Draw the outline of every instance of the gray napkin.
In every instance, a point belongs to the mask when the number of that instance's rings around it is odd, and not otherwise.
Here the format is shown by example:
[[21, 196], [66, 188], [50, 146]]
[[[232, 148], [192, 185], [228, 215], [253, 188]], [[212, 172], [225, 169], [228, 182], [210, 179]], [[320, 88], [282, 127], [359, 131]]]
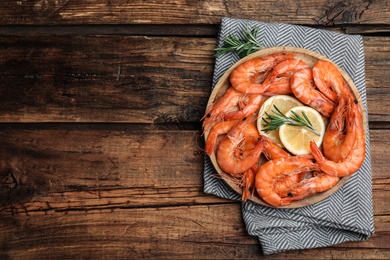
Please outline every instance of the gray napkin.
[[[359, 241], [368, 239], [374, 232], [370, 153], [370, 147], [369, 136], [367, 132], [366, 147], [366, 156], [362, 167], [355, 173], [351, 177], [343, 187], [326, 199], [315, 204], [301, 208], [291, 209], [278, 209], [262, 206], [249, 201], [242, 204], [242, 214], [248, 233], [259, 238], [264, 254], [267, 255], [289, 250], [325, 247], [348, 241]], [[346, 35], [334, 32], [306, 27], [286, 24], [276, 24], [236, 19], [222, 18], [218, 40], [218, 47], [223, 46], [223, 39], [232, 33], [242, 39], [242, 31], [248, 23], [250, 31], [256, 26], [260, 27], [258, 39], [265, 47], [290, 46], [305, 48], [321, 54], [335, 62], [351, 77], [361, 95], [367, 112], [367, 105], [365, 79], [365, 62], [362, 36], [358, 35]], [[204, 192], [224, 198], [240, 201], [241, 197], [222, 180], [215, 177], [216, 172], [208, 156], [206, 154], [204, 172]], [[216, 60], [213, 81], [213, 87], [227, 69], [240, 59], [235, 53], [228, 53], [217, 57]]]

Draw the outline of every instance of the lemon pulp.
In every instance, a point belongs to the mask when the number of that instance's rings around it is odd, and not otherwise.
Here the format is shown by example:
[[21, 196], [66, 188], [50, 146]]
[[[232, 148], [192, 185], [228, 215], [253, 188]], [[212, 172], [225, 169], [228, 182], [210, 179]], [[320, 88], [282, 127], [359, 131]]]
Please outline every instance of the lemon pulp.
[[260, 109], [259, 113], [259, 117], [257, 121], [257, 127], [260, 134], [264, 135], [270, 138], [283, 148], [284, 148], [284, 144], [281, 141], [279, 135], [279, 130], [266, 132], [264, 131], [265, 123], [262, 118], [266, 119], [267, 117], [266, 112], [271, 115], [276, 114], [271, 110], [275, 110], [274, 105], [284, 114], [290, 110], [291, 108], [304, 105], [301, 102], [295, 98], [291, 96], [285, 95], [277, 95], [269, 98], [265, 101]]
[[313, 132], [309, 130], [299, 126], [293, 126], [286, 124], [282, 125], [279, 129], [279, 137], [285, 148], [292, 153], [296, 155], [311, 154], [310, 145], [310, 141], [314, 141], [319, 147], [322, 143], [325, 131], [325, 123], [321, 115], [314, 109], [310, 107], [304, 106], [298, 106], [300, 107], [295, 107], [289, 110], [285, 115], [289, 117], [293, 116], [292, 110], [304, 119], [303, 112], [305, 113], [313, 127], [319, 134], [319, 136]]

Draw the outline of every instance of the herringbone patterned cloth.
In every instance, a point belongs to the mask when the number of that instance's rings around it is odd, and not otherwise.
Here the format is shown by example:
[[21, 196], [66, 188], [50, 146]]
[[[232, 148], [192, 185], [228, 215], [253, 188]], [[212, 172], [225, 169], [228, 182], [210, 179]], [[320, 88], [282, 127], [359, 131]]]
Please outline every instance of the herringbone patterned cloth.
[[[366, 156], [362, 167], [355, 173], [351, 177], [343, 187], [326, 199], [313, 205], [295, 209], [278, 209], [262, 206], [249, 201], [242, 204], [242, 214], [248, 233], [259, 238], [264, 254], [271, 254], [289, 250], [324, 247], [348, 241], [354, 241], [367, 240], [374, 232], [369, 135], [367, 133], [366, 146]], [[358, 35], [346, 35], [334, 32], [295, 25], [266, 23], [236, 19], [223, 18], [221, 23], [218, 41], [218, 47], [223, 46], [223, 39], [232, 33], [242, 39], [242, 30], [246, 28], [248, 22], [251, 31], [256, 25], [260, 27], [258, 39], [265, 47], [286, 46], [305, 48], [321, 54], [335, 62], [351, 77], [361, 95], [367, 112], [367, 105], [365, 79], [365, 63], [362, 37]], [[206, 155], [204, 171], [204, 192], [228, 199], [239, 200], [242, 198], [222, 180], [215, 177], [216, 171]], [[213, 87], [227, 69], [240, 59], [235, 53], [227, 53], [216, 58], [213, 82]]]

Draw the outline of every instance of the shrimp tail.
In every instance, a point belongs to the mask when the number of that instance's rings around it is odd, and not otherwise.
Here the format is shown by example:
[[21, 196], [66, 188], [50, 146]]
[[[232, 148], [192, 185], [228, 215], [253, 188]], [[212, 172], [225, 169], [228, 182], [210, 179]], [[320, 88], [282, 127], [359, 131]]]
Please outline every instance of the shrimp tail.
[[242, 200], [245, 202], [246, 202], [249, 197], [249, 195], [253, 195], [255, 188], [255, 176], [257, 171], [257, 167], [254, 165], [248, 170], [244, 173], [244, 184]]
[[310, 147], [312, 154], [314, 158], [318, 163], [323, 162], [326, 160], [326, 159], [320, 150], [317, 145], [314, 141], [313, 141], [310, 142]]
[[210, 156], [214, 150], [214, 148], [216, 144], [218, 136], [218, 133], [214, 132], [210, 132], [210, 133], [207, 140], [205, 148], [205, 152]]

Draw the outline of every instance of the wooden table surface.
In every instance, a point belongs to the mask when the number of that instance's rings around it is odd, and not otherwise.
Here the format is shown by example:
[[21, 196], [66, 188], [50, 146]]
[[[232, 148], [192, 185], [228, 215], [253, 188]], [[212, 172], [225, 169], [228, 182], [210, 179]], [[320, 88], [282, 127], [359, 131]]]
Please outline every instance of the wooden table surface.
[[[341, 259], [390, 258], [390, 176], [389, 172], [390, 116], [390, 84], [389, 75], [390, 53], [390, 1], [369, 0], [343, 1], [321, 0], [238, 1], [234, 0], [194, 1], [168, 0], [163, 1], [29, 0], [4, 0], [0, 6], [0, 78], [1, 82], [0, 123], [0, 259], [82, 258], [260, 258]], [[257, 239], [247, 234], [240, 211], [240, 203], [203, 194], [203, 152], [197, 145], [203, 147], [200, 121], [210, 94], [215, 60], [213, 56], [221, 17], [241, 18], [267, 22], [279, 22], [303, 25], [351, 34], [363, 34], [366, 63], [366, 76], [369, 122], [371, 142], [375, 235], [366, 241], [344, 243], [326, 248], [293, 251], [267, 256], [263, 255]]]

